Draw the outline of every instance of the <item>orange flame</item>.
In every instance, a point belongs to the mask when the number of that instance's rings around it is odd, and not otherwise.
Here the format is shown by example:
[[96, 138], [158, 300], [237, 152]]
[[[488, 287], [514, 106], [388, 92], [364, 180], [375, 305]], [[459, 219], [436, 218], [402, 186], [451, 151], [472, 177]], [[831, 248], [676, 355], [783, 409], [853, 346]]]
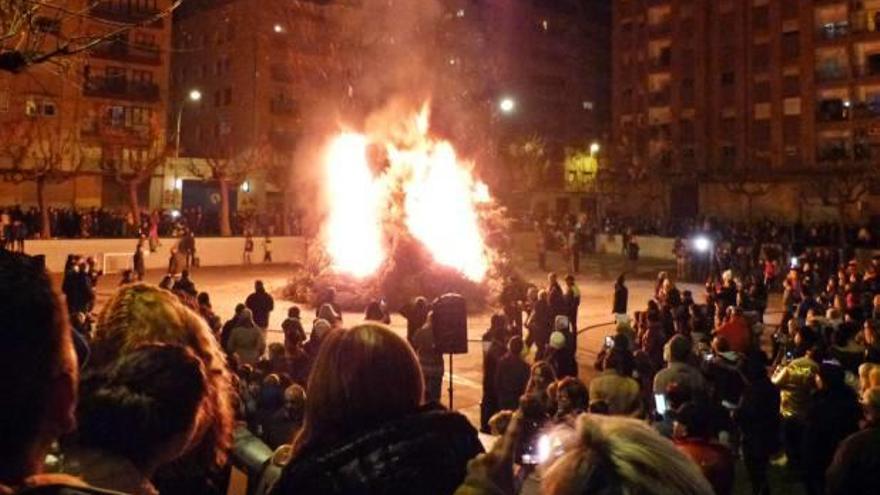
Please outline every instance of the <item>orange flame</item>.
[[382, 244], [383, 233], [382, 212], [396, 212], [391, 206], [391, 193], [398, 184], [404, 194], [402, 220], [411, 235], [424, 245], [437, 263], [457, 270], [470, 280], [480, 281], [485, 277], [489, 263], [476, 205], [490, 200], [487, 186], [471, 177], [470, 164], [460, 163], [450, 142], [430, 138], [428, 134], [428, 114], [426, 107], [413, 118], [404, 121], [403, 138], [399, 143], [387, 138], [383, 143], [389, 160], [389, 168], [378, 178], [370, 173], [366, 155], [369, 139], [363, 135], [345, 133], [333, 140], [326, 157], [329, 176], [331, 214], [327, 227], [327, 246], [336, 270], [361, 277], [374, 273], [386, 256]]

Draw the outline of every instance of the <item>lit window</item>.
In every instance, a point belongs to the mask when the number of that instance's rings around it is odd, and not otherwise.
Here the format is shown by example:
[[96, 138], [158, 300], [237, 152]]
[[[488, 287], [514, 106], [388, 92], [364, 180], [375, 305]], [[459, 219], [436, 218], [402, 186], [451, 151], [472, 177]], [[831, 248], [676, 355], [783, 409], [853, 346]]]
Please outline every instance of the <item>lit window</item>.
[[591, 111], [594, 109], [594, 105], [592, 101], [583, 101], [582, 104], [583, 109], [586, 110]]

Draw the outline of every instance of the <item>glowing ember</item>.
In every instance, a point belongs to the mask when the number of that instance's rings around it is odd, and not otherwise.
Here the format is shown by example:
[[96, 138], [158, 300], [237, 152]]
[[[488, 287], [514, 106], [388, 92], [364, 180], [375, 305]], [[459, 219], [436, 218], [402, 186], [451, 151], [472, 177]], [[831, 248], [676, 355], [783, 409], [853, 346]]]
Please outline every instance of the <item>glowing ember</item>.
[[[327, 231], [326, 242], [336, 270], [361, 277], [374, 273], [384, 260], [383, 240], [386, 230], [383, 220], [394, 221], [396, 214], [413, 237], [423, 244], [437, 263], [455, 269], [472, 281], [480, 281], [485, 277], [489, 263], [475, 205], [491, 200], [486, 185], [473, 179], [469, 165], [460, 162], [451, 143], [428, 137], [428, 114], [426, 109], [402, 123], [401, 135], [373, 143], [384, 146], [390, 166], [378, 177], [372, 176], [367, 160], [368, 137], [357, 134], [344, 134], [333, 140], [326, 156], [331, 210]], [[402, 205], [396, 205], [394, 191], [403, 191]]]
[[371, 174], [366, 156], [367, 141], [364, 136], [352, 133], [343, 133], [330, 143], [327, 157], [328, 187], [329, 201], [333, 206], [326, 226], [327, 246], [335, 269], [360, 277], [373, 273], [381, 264], [384, 258], [381, 231], [378, 227], [380, 223], [380, 192], [377, 184]]

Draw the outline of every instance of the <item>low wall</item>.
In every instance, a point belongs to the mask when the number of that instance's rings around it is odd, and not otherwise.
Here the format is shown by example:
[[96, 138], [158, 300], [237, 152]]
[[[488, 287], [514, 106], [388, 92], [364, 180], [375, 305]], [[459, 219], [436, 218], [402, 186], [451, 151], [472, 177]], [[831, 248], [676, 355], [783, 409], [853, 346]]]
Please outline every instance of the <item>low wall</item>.
[[[48, 270], [52, 272], [62, 272], [68, 254], [76, 254], [95, 257], [100, 265], [106, 267], [107, 272], [114, 272], [129, 267], [137, 239], [59, 239], [57, 240], [32, 240], [26, 242], [25, 249], [28, 254], [45, 256]], [[206, 237], [196, 239], [196, 253], [202, 266], [229, 266], [241, 264], [245, 239], [241, 237]], [[273, 262], [285, 263], [302, 262], [305, 258], [305, 240], [301, 237], [272, 237], [272, 250]], [[163, 238], [156, 252], [151, 252], [144, 246], [146, 269], [166, 269], [169, 262], [169, 249], [178, 243], [178, 238]], [[254, 238], [255, 248], [252, 258], [255, 263], [261, 261], [263, 256], [263, 238]]]
[[[673, 251], [675, 242], [674, 238], [651, 236], [635, 236], [639, 246], [639, 257], [663, 260], [676, 260]], [[596, 241], [597, 247], [597, 252], [604, 253], [622, 253], [621, 236], [619, 235], [599, 234]]]

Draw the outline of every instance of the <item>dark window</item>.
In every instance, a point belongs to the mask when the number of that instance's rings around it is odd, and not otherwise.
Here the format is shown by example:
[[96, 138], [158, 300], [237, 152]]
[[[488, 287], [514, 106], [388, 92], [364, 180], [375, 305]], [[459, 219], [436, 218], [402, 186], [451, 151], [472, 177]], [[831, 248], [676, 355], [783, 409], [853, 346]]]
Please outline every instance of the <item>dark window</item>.
[[800, 80], [798, 75], [788, 75], [783, 78], [783, 96], [788, 97], [800, 96]]
[[769, 120], [755, 120], [752, 124], [752, 133], [755, 146], [756, 149], [765, 150], [769, 149], [771, 140], [771, 128]]
[[754, 83], [754, 87], [753, 96], [755, 102], [769, 102], [771, 94], [771, 86], [769, 81], [762, 81]]
[[766, 29], [769, 25], [769, 8], [766, 4], [762, 6], [753, 9], [753, 27], [760, 29]]
[[232, 96], [232, 92], [231, 88], [225, 88], [223, 98], [225, 106], [229, 106], [231, 104]]
[[783, 61], [788, 62], [795, 60], [800, 56], [800, 33], [797, 31], [782, 33], [782, 55]]
[[735, 72], [731, 71], [726, 71], [721, 74], [721, 84], [724, 86], [729, 86], [734, 84], [735, 80]]
[[797, 144], [800, 142], [801, 122], [799, 116], [785, 116], [783, 122], [783, 139], [786, 144]]

